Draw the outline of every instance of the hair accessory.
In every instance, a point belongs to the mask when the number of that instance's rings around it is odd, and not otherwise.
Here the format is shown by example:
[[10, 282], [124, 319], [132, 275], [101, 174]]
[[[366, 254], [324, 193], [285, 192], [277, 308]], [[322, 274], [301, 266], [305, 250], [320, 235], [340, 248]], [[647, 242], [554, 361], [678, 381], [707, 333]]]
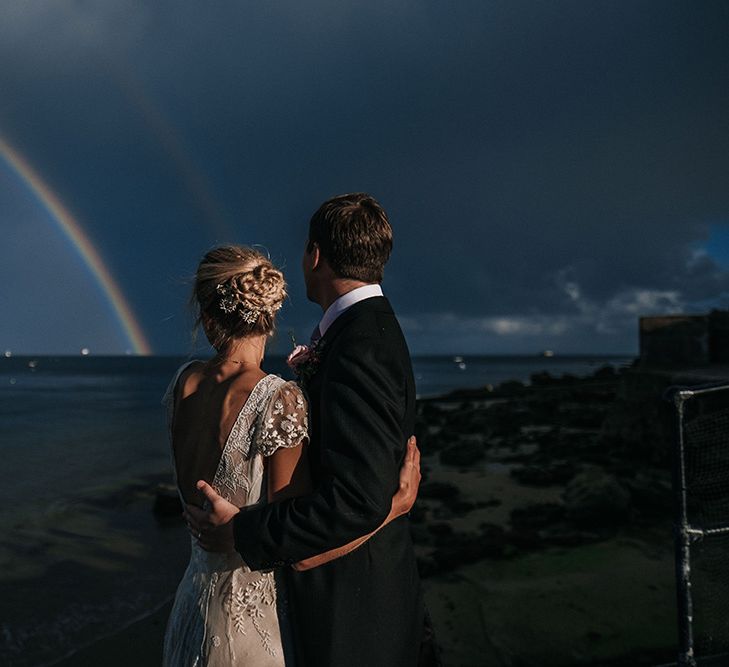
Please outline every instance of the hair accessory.
[[216, 291], [220, 296], [219, 307], [224, 313], [229, 314], [238, 311], [245, 322], [252, 325], [256, 323], [262, 312], [273, 314], [281, 308], [281, 303], [271, 306], [260, 308], [250, 308], [241, 300], [240, 295], [234, 292], [230, 285], [226, 284], [217, 284]]

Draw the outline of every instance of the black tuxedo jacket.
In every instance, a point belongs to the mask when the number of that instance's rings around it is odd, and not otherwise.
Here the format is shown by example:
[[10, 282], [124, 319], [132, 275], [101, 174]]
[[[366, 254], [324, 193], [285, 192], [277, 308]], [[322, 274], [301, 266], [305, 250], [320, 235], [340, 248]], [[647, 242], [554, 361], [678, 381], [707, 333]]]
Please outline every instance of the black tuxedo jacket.
[[[378, 528], [389, 512], [392, 497], [397, 488], [408, 437], [414, 432], [415, 390], [408, 348], [389, 302], [383, 297], [374, 297], [356, 303], [336, 319], [320, 342], [320, 362], [307, 384], [310, 415], [309, 454], [315, 491], [309, 495], [241, 512], [235, 519], [236, 548], [250, 568], [263, 569], [290, 564], [345, 544]], [[407, 517], [399, 517], [350, 554], [310, 571], [300, 572], [285, 568], [297, 649], [297, 667], [415, 667], [423, 631], [424, 609]]]

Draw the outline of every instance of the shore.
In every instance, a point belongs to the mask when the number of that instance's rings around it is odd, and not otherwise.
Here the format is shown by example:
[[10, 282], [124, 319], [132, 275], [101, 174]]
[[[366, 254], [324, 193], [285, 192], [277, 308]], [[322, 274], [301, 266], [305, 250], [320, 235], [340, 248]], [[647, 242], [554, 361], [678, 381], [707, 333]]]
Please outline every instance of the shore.
[[[515, 382], [418, 401], [418, 434], [424, 474], [419, 500], [410, 517], [428, 607], [431, 611], [445, 667], [593, 665], [631, 667], [672, 662], [676, 644], [675, 596], [669, 458], [672, 439], [670, 406], [660, 399], [664, 388], [672, 382], [670, 376], [604, 368], [585, 378], [534, 376], [529, 384]], [[154, 612], [53, 664], [63, 667], [90, 665], [159, 665], [165, 623], [170, 609], [169, 601]], [[184, 527], [169, 525], [168, 534], [184, 533]]]
[[447, 666], [512, 665], [559, 667], [570, 665], [652, 665], [673, 660], [676, 638], [670, 462], [671, 413], [660, 397], [666, 380], [632, 370], [601, 369], [586, 378], [533, 376], [530, 385], [514, 382], [478, 391], [463, 391], [419, 404], [419, 438], [422, 444], [425, 477], [412, 523], [428, 601]]
[[159, 667], [162, 661], [162, 648], [164, 633], [172, 603], [170, 600], [154, 612], [130, 624], [122, 630], [96, 641], [66, 658], [54, 663], [58, 667], [97, 667], [102, 664], [108, 667], [125, 667], [132, 664], [138, 667]]
[[[59, 664], [160, 664], [165, 611], [189, 557], [189, 537], [180, 516], [166, 517], [152, 511], [159, 485], [167, 481], [169, 475], [153, 475], [121, 481], [116, 489], [102, 489], [49, 508], [47, 512], [18, 520], [0, 539], [0, 559], [1, 563], [0, 594], [5, 612], [2, 619], [2, 664], [19, 667]], [[104, 661], [93, 661], [95, 655], [105, 655]], [[116, 635], [119, 628], [124, 628], [121, 638]]]

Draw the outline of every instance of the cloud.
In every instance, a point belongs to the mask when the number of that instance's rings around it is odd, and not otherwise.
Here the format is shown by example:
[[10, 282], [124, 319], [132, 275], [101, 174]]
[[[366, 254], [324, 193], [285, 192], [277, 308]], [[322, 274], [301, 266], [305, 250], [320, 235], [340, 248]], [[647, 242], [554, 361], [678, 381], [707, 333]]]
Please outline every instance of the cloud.
[[570, 299], [575, 305], [575, 311], [549, 314], [537, 312], [479, 317], [471, 317], [452, 312], [410, 314], [401, 318], [401, 324], [412, 346], [422, 351], [434, 351], [446, 340], [448, 350], [479, 354], [514, 352], [519, 353], [532, 353], [539, 350], [555, 348], [561, 352], [635, 354], [637, 350], [638, 318], [644, 316], [682, 312], [692, 309], [678, 291], [631, 288], [620, 291], [603, 302], [593, 301], [582, 296], [579, 286], [569, 281], [564, 287]]

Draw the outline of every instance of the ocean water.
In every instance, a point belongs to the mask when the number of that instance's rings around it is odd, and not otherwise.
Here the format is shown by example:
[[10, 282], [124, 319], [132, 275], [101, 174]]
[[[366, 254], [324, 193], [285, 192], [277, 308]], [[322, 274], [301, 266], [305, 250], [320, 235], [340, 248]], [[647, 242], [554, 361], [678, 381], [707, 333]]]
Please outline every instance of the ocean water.
[[[0, 428], [3, 471], [11, 483], [0, 485], [0, 507], [11, 507], [18, 496], [31, 497], [36, 504], [51, 503], [72, 493], [116, 485], [120, 479], [133, 479], [169, 468], [164, 415], [160, 401], [173, 373], [184, 360], [176, 357], [0, 357]], [[495, 385], [511, 379], [527, 381], [533, 372], [547, 371], [553, 374], [586, 375], [607, 364], [621, 366], [632, 362], [628, 357], [483, 357], [415, 357], [413, 363], [418, 396], [432, 396], [446, 393], [454, 389]], [[274, 357], [266, 361], [266, 370], [290, 377], [283, 357]]]
[[[171, 357], [0, 357], [0, 457], [3, 482], [0, 493], [0, 665], [45, 665], [153, 610], [171, 597], [188, 555], [188, 539], [178, 520], [158, 521], [151, 512], [155, 483], [171, 481], [165, 417], [160, 401], [170, 378], [183, 359]], [[533, 372], [586, 375], [605, 365], [624, 366], [633, 360], [627, 357], [522, 357], [418, 357], [413, 362], [419, 396], [436, 396], [458, 388], [494, 385], [512, 379], [527, 381]], [[268, 371], [288, 376], [283, 358], [272, 357], [264, 365]]]

